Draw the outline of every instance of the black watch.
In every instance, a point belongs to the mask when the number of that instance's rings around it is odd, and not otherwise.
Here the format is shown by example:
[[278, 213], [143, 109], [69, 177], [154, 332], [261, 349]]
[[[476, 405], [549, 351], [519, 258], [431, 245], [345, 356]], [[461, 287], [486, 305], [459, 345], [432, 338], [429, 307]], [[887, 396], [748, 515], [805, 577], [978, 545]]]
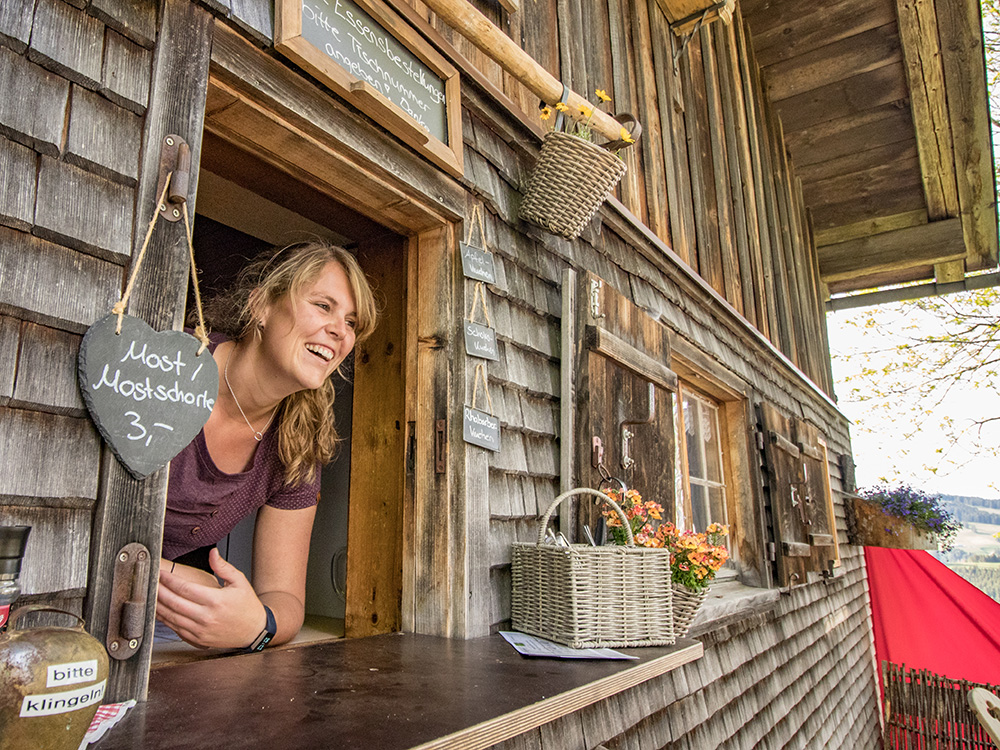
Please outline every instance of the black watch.
[[250, 645], [243, 650], [249, 653], [259, 652], [263, 650], [274, 637], [276, 632], [276, 620], [270, 608], [263, 604], [266, 616], [266, 626]]

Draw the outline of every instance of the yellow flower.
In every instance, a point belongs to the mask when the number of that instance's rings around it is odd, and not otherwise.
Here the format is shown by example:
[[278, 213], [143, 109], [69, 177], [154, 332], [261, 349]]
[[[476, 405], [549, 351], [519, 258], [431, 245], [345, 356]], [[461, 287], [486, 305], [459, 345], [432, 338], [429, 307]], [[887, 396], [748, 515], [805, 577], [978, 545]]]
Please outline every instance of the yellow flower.
[[545, 121], [549, 119], [552, 113], [551, 107], [546, 106], [541, 110], [539, 115], [542, 120]]
[[601, 102], [610, 102], [611, 98], [608, 95], [604, 89], [598, 89], [594, 92]]
[[563, 102], [559, 102], [555, 104], [556, 110], [560, 112], [567, 112], [570, 108]]
[[580, 109], [581, 114], [585, 117], [591, 117], [593, 113], [593, 110], [585, 106], [581, 106]]
[[624, 128], [621, 128], [620, 136], [620, 140], [624, 141], [626, 143], [631, 144], [635, 142], [628, 131]]

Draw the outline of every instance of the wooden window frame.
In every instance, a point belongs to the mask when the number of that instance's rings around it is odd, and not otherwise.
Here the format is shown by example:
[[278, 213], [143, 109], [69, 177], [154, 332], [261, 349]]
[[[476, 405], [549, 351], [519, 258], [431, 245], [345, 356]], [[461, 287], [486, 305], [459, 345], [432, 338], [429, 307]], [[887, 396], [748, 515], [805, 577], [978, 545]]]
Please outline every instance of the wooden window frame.
[[[679, 381], [677, 400], [680, 405], [684, 390], [691, 391], [712, 402], [717, 408], [720, 449], [722, 453], [722, 470], [726, 493], [725, 501], [729, 528], [729, 547], [738, 580], [749, 586], [767, 588], [771, 586], [770, 566], [766, 558], [766, 535], [762, 495], [762, 482], [756, 446], [751, 444], [753, 425], [750, 390], [744, 381], [694, 346], [675, 336], [672, 352], [672, 368], [676, 373]], [[689, 496], [682, 447], [677, 445], [678, 472], [685, 477], [683, 488], [684, 497], [677, 500], [686, 504]], [[681, 416], [677, 423], [678, 432], [683, 429]]]
[[[707, 396], [683, 381], [679, 381], [676, 396], [676, 406], [675, 427], [678, 436], [676, 442], [679, 467], [679, 475], [683, 490], [680, 502], [675, 504], [684, 510], [675, 516], [685, 519], [684, 528], [693, 528], [694, 513], [693, 500], [691, 489], [692, 480], [688, 457], [688, 441], [687, 432], [684, 422], [684, 398], [689, 395], [708, 406], [712, 411], [712, 419], [719, 451], [719, 470], [722, 478], [721, 482], [699, 477], [694, 479], [694, 484], [710, 489], [721, 489], [723, 493], [723, 502], [726, 518], [721, 521], [725, 526], [729, 524], [728, 492], [727, 482], [729, 474], [726, 465], [729, 453], [721, 426], [720, 415], [724, 413], [724, 405]], [[719, 522], [716, 518], [711, 522]]]

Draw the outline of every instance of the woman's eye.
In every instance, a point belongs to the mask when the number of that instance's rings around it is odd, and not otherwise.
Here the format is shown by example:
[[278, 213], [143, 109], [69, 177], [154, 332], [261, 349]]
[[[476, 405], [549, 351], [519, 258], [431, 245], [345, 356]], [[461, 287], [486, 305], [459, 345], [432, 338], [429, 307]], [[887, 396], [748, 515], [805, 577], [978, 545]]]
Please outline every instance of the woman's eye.
[[317, 307], [325, 311], [329, 311], [330, 307], [327, 303], [323, 302], [318, 302], [314, 303]]
[[353, 319], [349, 319], [346, 321], [348, 326], [354, 330], [357, 326], [357, 321]]

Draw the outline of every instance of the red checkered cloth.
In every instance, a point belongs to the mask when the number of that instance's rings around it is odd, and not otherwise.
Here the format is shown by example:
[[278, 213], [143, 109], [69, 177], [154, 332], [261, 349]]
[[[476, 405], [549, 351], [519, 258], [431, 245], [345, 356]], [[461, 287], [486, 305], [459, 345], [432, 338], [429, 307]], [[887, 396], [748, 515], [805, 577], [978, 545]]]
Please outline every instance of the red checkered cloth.
[[91, 744], [98, 741], [114, 726], [122, 719], [127, 711], [137, 703], [134, 699], [123, 703], [103, 705], [99, 707], [91, 724], [78, 750], [85, 750]]

